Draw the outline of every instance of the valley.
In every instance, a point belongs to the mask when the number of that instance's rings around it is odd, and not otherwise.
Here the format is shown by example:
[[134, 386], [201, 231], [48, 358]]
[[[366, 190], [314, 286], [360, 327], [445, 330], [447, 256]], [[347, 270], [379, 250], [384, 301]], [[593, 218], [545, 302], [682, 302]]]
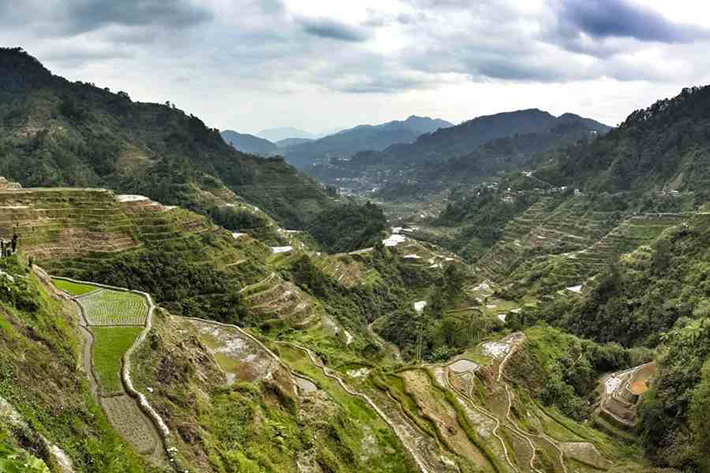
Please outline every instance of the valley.
[[708, 417], [710, 410], [710, 198], [707, 187], [710, 88], [693, 88], [634, 113], [616, 128], [568, 112], [558, 116], [534, 108], [480, 116], [458, 124], [423, 117], [355, 127], [316, 140], [286, 136], [285, 157], [258, 157], [278, 146], [234, 132], [235, 142], [170, 104], [135, 102], [126, 94], [55, 76], [21, 49], [0, 49], [0, 107], [0, 285], [0, 471], [83, 473], [279, 473], [411, 472], [430, 473], [700, 473], [707, 471]]

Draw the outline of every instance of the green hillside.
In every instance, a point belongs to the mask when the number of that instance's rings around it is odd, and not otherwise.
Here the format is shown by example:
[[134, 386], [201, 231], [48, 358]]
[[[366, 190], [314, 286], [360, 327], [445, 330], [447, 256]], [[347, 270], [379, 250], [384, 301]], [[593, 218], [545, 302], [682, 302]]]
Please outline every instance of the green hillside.
[[[695, 192], [701, 195], [703, 200], [708, 200], [708, 130], [710, 126], [710, 86], [687, 88], [674, 98], [661, 100], [646, 109], [634, 111], [618, 128], [602, 138], [543, 158], [545, 165], [540, 165], [538, 173], [540, 178], [560, 184], [569, 184], [591, 192], [628, 192], [634, 194], [666, 191]], [[546, 164], [551, 158], [555, 162], [551, 165]]]
[[335, 204], [335, 199], [313, 180], [299, 173], [279, 158], [263, 159], [240, 153], [223, 141], [218, 130], [206, 126], [203, 121], [178, 109], [174, 105], [133, 102], [125, 92], [115, 93], [91, 84], [69, 81], [53, 75], [36, 60], [19, 49], [1, 49], [0, 54], [0, 174], [28, 187], [49, 186], [106, 187], [125, 193], [143, 194], [166, 205], [179, 205], [206, 215], [209, 208], [243, 200], [258, 206], [287, 227], [301, 228], [319, 212]]

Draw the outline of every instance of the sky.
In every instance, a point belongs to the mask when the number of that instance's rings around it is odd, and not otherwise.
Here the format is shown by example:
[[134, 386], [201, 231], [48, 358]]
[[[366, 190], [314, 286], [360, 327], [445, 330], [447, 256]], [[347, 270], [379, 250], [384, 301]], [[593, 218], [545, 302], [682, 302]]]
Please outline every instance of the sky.
[[416, 115], [442, 118], [457, 123], [482, 115], [536, 107], [557, 115], [570, 111], [615, 126], [636, 109], [648, 107], [656, 100], [677, 95], [683, 87], [710, 84], [710, 2], [697, 0], [167, 0], [0, 0], [0, 46], [24, 48], [57, 75], [128, 93], [134, 101], [170, 102], [213, 127], [255, 133], [267, 128], [291, 126], [317, 133], [364, 124], [375, 124]]

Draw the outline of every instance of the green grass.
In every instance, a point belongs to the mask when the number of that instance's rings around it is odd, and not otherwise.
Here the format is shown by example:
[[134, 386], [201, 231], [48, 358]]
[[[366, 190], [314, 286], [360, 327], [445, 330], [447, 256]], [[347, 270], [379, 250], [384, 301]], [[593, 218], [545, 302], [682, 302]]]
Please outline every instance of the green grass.
[[55, 286], [73, 296], [79, 296], [88, 293], [97, 289], [97, 287], [92, 285], [77, 283], [60, 279], [53, 279], [52, 280]]
[[143, 328], [139, 327], [92, 327], [92, 332], [94, 336], [93, 359], [93, 368], [98, 380], [101, 389], [104, 393], [121, 391], [121, 386], [120, 373], [122, 365], [122, 357], [138, 336]]

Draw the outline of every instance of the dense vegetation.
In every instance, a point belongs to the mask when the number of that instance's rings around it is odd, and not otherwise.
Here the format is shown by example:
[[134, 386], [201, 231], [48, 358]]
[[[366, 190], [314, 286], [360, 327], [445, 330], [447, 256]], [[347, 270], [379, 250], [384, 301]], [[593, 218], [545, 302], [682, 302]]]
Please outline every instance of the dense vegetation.
[[[568, 183], [592, 192], [644, 192], [666, 190], [691, 191], [699, 194], [700, 200], [707, 201], [710, 197], [709, 188], [710, 176], [708, 172], [710, 136], [710, 87], [685, 88], [677, 97], [658, 101], [649, 108], [632, 113], [619, 127], [600, 139], [591, 141], [541, 158], [540, 168], [537, 175], [543, 179], [561, 184]], [[552, 158], [556, 163], [551, 166], [546, 164]]]
[[[168, 255], [160, 250], [141, 253], [127, 253], [107, 261], [82, 275], [86, 279], [111, 285], [150, 292], [157, 301], [163, 304], [175, 314], [197, 317], [208, 317], [224, 322], [242, 324], [246, 322], [247, 312], [238, 292], [240, 288], [238, 279], [208, 265], [198, 265], [181, 255]], [[251, 271], [259, 275], [258, 268], [244, 267], [245, 276]]]
[[302, 228], [319, 213], [334, 205], [336, 197], [310, 178], [298, 172], [279, 158], [264, 159], [243, 154], [224, 142], [218, 130], [207, 127], [203, 121], [176, 108], [174, 104], [134, 103], [125, 92], [114, 93], [87, 83], [72, 83], [53, 75], [36, 60], [19, 49], [0, 49], [0, 174], [28, 187], [51, 186], [106, 187], [122, 192], [142, 194], [164, 204], [177, 205], [205, 214], [215, 205], [222, 206], [237, 199], [236, 195], [259, 207], [289, 228]]
[[363, 206], [352, 204], [340, 205], [320, 214], [308, 224], [307, 230], [321, 245], [327, 251], [333, 253], [350, 251], [373, 246], [382, 239], [388, 227], [387, 220], [379, 207], [368, 202]]

